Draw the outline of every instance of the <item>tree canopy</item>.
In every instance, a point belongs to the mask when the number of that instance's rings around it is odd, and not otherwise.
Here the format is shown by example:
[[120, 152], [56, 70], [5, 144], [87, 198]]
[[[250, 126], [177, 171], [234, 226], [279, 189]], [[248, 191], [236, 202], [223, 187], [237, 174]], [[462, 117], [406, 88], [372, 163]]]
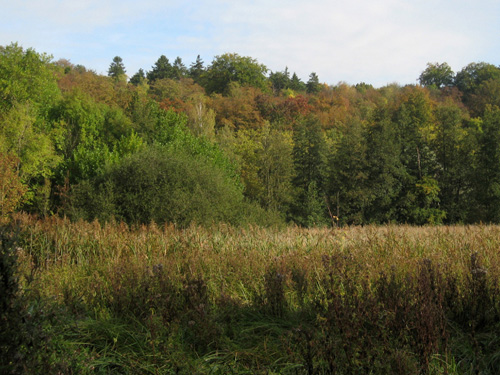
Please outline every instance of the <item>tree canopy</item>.
[[204, 86], [208, 94], [213, 93], [220, 93], [227, 94], [229, 89], [230, 83], [235, 82], [242, 86], [250, 86], [258, 88], [265, 91], [267, 88], [267, 80], [266, 78], [267, 68], [256, 60], [250, 57], [243, 57], [237, 54], [224, 54], [215, 57], [213, 61], [201, 78]]
[[500, 222], [500, 159], [499, 155], [500, 67], [483, 62], [471, 63], [454, 75], [447, 63], [429, 63], [418, 79], [420, 85], [391, 85], [375, 88], [368, 83], [328, 85], [320, 82], [317, 73], [311, 73], [306, 83], [287, 69], [271, 72], [254, 58], [229, 53], [217, 56], [206, 68], [200, 56], [187, 67], [179, 56], [172, 62], [163, 54], [147, 72], [140, 68], [127, 83], [122, 59], [118, 55], [113, 59], [106, 77], [68, 60], [52, 61], [50, 56], [15, 44], [0, 47], [0, 148], [1, 221], [18, 209], [43, 215], [60, 213], [75, 218], [109, 220], [113, 218], [130, 222], [174, 222], [184, 225], [194, 222], [206, 224], [217, 221], [270, 223], [291, 222], [304, 226], [395, 222], [417, 224]]

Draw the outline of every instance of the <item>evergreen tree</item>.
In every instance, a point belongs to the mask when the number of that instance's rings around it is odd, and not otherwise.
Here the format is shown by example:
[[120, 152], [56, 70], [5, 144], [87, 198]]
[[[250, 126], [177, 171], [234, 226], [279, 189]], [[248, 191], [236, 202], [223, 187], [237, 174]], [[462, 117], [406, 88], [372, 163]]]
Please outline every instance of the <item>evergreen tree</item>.
[[464, 112], [457, 104], [449, 100], [437, 107], [434, 112], [436, 123], [431, 145], [436, 155], [436, 159], [439, 164], [439, 169], [436, 178], [440, 187], [440, 208], [447, 213], [446, 221], [450, 223], [465, 222], [469, 220], [468, 213], [472, 207], [476, 206], [472, 201], [472, 173], [475, 163], [475, 154], [477, 134], [477, 127], [466, 125]]
[[296, 174], [293, 183], [297, 193], [297, 197], [293, 209], [293, 216], [295, 221], [304, 226], [320, 225], [327, 222], [325, 213], [326, 209], [325, 202], [325, 181], [327, 173], [327, 145], [319, 122], [317, 118], [310, 116], [297, 123], [293, 136], [294, 145], [293, 152], [294, 169]]
[[288, 70], [286, 67], [284, 72], [271, 72], [269, 79], [272, 85], [273, 89], [275, 93], [279, 93], [280, 91], [289, 87], [290, 83], [290, 78]]
[[476, 176], [477, 185], [476, 189], [480, 212], [479, 217], [481, 220], [489, 222], [500, 223], [500, 108], [489, 106], [486, 110], [482, 125], [483, 133], [480, 139], [478, 161], [478, 166]]
[[174, 62], [174, 63], [172, 67], [172, 73], [175, 79], [179, 79], [184, 77], [188, 75], [188, 71], [181, 58], [177, 57]]
[[317, 74], [313, 72], [313, 73], [310, 74], [308, 82], [306, 83], [306, 87], [307, 93], [314, 94], [318, 93], [321, 89], [321, 88]]
[[369, 190], [368, 184], [367, 157], [367, 147], [364, 135], [363, 123], [357, 118], [353, 118], [348, 122], [343, 130], [334, 152], [331, 156], [329, 162], [329, 167], [330, 174], [328, 190], [331, 204], [335, 207], [334, 211], [337, 212], [341, 223], [356, 224], [362, 224], [366, 222], [365, 211], [372, 200]]
[[156, 80], [168, 78], [173, 78], [174, 76], [173, 72], [173, 68], [166, 56], [162, 55], [160, 57], [152, 68], [152, 70], [147, 73], [147, 77], [150, 84], [153, 84]]
[[121, 79], [125, 76], [126, 71], [121, 57], [117, 56], [115, 57], [114, 57], [112, 62], [108, 70], [108, 75], [116, 80], [120, 80]]
[[201, 55], [197, 55], [196, 62], [192, 63], [189, 69], [189, 77], [190, 77], [197, 83], [199, 83], [199, 80], [201, 76], [205, 70], [204, 65], [204, 63], [200, 56]]
[[141, 67], [137, 73], [136, 73], [131, 77], [129, 82], [135, 86], [138, 86], [146, 80], [146, 78], [144, 70]]
[[365, 169], [369, 203], [365, 210], [365, 217], [368, 222], [374, 222], [384, 224], [394, 220], [396, 216], [396, 208], [394, 202], [400, 193], [402, 177], [404, 173], [400, 158], [400, 153], [401, 147], [398, 140], [396, 130], [392, 123], [388, 112], [383, 107], [374, 114], [373, 119], [365, 131], [364, 137], [366, 144], [366, 171]]
[[289, 88], [295, 91], [299, 92], [304, 91], [306, 90], [306, 86], [300, 79], [295, 72], [294, 72], [290, 81]]

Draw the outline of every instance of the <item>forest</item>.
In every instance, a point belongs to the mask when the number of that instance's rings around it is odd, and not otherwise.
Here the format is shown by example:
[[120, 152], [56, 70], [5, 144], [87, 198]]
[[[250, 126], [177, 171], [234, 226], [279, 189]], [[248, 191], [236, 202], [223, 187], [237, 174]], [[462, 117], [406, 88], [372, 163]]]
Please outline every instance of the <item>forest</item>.
[[253, 58], [231, 53], [216, 56], [209, 65], [199, 57], [187, 67], [178, 56], [172, 63], [163, 54], [146, 73], [141, 69], [128, 78], [124, 61], [117, 55], [110, 63], [107, 77], [64, 59], [53, 61], [50, 55], [14, 44], [0, 47], [0, 86], [1, 218], [18, 210], [43, 216], [55, 214], [76, 220], [123, 221], [127, 223], [175, 223], [181, 226], [222, 222], [234, 224], [254, 223], [264, 225], [291, 223], [305, 227], [338, 225], [400, 223], [417, 224], [500, 222], [500, 68], [486, 62], [471, 63], [455, 74], [446, 63], [429, 63], [414, 84], [401, 86], [395, 83], [376, 89], [368, 83], [326, 85], [312, 72], [306, 83], [286, 69], [274, 73]]
[[447, 63], [428, 63], [414, 84], [391, 84], [376, 88], [368, 83], [327, 85], [313, 71], [305, 82], [287, 69], [274, 72], [253, 58], [227, 52], [206, 63], [199, 57], [190, 65], [161, 55], [149, 70], [127, 75], [126, 64], [119, 55], [111, 59], [107, 75], [14, 43], [0, 48], [0, 374], [262, 374], [313, 375], [328, 374], [471, 375], [500, 373], [500, 117], [500, 67], [484, 62], [471, 63], [455, 74]]

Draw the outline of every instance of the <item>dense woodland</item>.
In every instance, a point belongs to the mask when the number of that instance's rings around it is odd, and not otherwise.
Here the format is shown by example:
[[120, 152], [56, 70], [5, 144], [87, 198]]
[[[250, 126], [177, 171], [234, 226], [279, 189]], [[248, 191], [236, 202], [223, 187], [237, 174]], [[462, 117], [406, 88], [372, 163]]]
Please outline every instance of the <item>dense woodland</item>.
[[291, 222], [304, 226], [382, 223], [406, 223], [410, 224], [500, 222], [500, 68], [487, 62], [471, 63], [455, 74], [446, 63], [430, 63], [412, 85], [391, 84], [377, 89], [368, 83], [327, 85], [313, 72], [305, 82], [288, 70], [272, 72], [255, 59], [234, 54], [217, 55], [211, 63], [205, 63], [200, 56], [188, 66], [179, 58], [158, 57], [149, 70], [127, 75], [125, 63], [118, 55], [111, 61], [107, 77], [67, 60], [54, 61], [51, 56], [13, 44], [0, 47], [0, 203], [2, 220], [18, 209], [43, 216], [56, 214], [74, 219], [144, 223], [209, 224], [213, 222], [272, 224]]

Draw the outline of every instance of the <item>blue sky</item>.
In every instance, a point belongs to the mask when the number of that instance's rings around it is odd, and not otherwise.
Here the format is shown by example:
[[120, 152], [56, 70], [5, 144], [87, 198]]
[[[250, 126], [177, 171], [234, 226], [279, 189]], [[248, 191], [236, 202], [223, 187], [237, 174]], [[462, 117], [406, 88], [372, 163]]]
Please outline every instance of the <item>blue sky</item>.
[[400, 84], [415, 83], [428, 62], [447, 62], [454, 71], [459, 71], [469, 63], [483, 61], [500, 66], [500, 0], [328, 0], [275, 0], [198, 0], [194, 1], [148, 0], [135, 1], [129, 0], [0, 0], [0, 46], [16, 42], [25, 47], [53, 55], [54, 60], [64, 58], [105, 75], [114, 56], [122, 57], [129, 77], [142, 68], [147, 72], [161, 55], [166, 55], [172, 62], [179, 55], [188, 67], [199, 53], [207, 66], [216, 55], [233, 52], [256, 59], [273, 71], [282, 71], [286, 66], [306, 82], [311, 72], [316, 72], [322, 82], [334, 85], [342, 81], [351, 84], [362, 82], [370, 83], [378, 87], [395, 82]]

